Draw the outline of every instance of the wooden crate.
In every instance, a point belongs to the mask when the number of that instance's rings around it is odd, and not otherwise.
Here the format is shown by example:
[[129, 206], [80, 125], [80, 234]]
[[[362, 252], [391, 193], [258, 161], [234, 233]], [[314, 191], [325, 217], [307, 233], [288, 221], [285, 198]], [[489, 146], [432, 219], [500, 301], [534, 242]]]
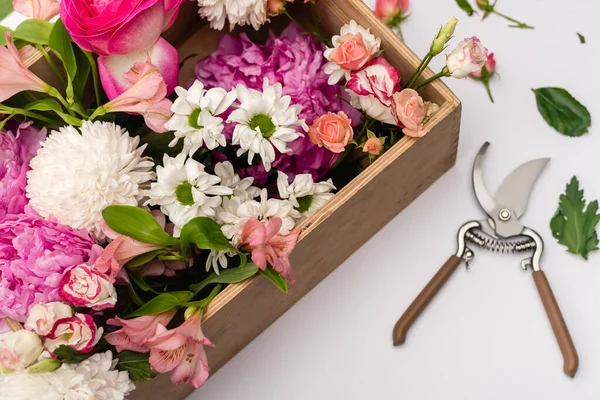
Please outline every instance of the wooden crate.
[[[339, 192], [323, 207], [302, 225], [303, 232], [291, 258], [296, 282], [287, 295], [282, 294], [271, 282], [259, 276], [242, 283], [230, 285], [212, 301], [204, 318], [203, 331], [217, 347], [207, 349], [211, 373], [215, 372], [328, 275], [388, 222], [421, 194], [444, 173], [454, 165], [457, 152], [461, 110], [461, 103], [439, 79], [422, 90], [423, 97], [438, 104], [440, 108], [429, 123], [432, 130], [422, 139], [405, 137]], [[341, 26], [353, 19], [380, 38], [386, 59], [398, 69], [402, 77], [409, 77], [421, 61], [397, 36], [378, 20], [362, 0], [317, 0], [316, 5], [323, 33], [330, 36], [338, 33]], [[225, 33], [211, 30], [197, 19], [195, 4], [185, 4], [175, 25], [165, 36], [178, 46], [181, 58], [196, 54], [196, 59], [209, 54], [216, 48], [218, 39]], [[190, 385], [172, 386], [167, 373], [149, 382], [137, 384], [137, 389], [129, 398], [135, 400], [164, 399], [176, 400], [182, 399], [194, 390]], [[185, 86], [193, 73], [194, 61], [190, 60], [183, 66], [180, 83]], [[432, 71], [426, 69], [422, 79], [432, 76]], [[365, 213], [369, 215], [368, 223], [363, 222]], [[39, 59], [38, 55], [27, 64], [32, 64]]]

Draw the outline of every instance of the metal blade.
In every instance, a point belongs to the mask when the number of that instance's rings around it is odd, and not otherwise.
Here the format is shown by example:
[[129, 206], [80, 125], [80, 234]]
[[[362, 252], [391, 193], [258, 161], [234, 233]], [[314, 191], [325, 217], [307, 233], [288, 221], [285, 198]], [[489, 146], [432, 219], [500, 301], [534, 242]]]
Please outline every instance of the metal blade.
[[480, 205], [488, 215], [492, 215], [497, 207], [495, 201], [486, 188], [483, 179], [482, 166], [485, 154], [490, 144], [489, 142], [485, 142], [480, 149], [476, 157], [474, 162], [472, 174], [473, 186], [476, 197]]
[[526, 208], [532, 187], [539, 175], [549, 162], [551, 158], [542, 158], [527, 162], [516, 168], [504, 179], [497, 192], [495, 198], [496, 203], [503, 206], [507, 206], [513, 209], [516, 214], [516, 218], [520, 218], [524, 212]]

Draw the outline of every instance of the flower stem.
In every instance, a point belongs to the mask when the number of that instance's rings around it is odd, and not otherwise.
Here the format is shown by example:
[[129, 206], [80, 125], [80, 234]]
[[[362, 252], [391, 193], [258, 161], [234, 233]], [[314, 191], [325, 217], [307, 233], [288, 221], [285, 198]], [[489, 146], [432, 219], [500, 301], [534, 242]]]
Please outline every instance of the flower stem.
[[419, 65], [416, 70], [410, 78], [406, 85], [407, 89], [408, 88], [412, 87], [415, 82], [416, 82], [433, 58], [433, 57], [430, 52], [428, 52]]
[[489, 97], [491, 102], [494, 103], [494, 100], [491, 91], [489, 83], [489, 79], [485, 79], [484, 81], [483, 79], [483, 83], [486, 89], [486, 91]]
[[527, 24], [523, 22], [518, 21], [499, 12], [494, 9], [493, 8], [492, 12], [497, 15], [508, 20], [509, 21], [514, 23], [516, 25], [509, 25], [509, 27], [512, 27], [522, 29], [534, 29], [534, 27]]
[[50, 67], [54, 72], [57, 76], [62, 84], [66, 87], [66, 82], [63, 76], [57, 66], [53, 61], [50, 56], [41, 45], [36, 45], [37, 50], [41, 52], [46, 60]]
[[99, 77], [97, 65], [92, 53], [87, 51], [83, 51], [88, 60], [90, 64], [93, 78], [93, 82], [97, 106], [101, 105], [101, 97]]
[[415, 91], [434, 81], [442, 77], [447, 76], [447, 74], [448, 72], [446, 67], [444, 67], [444, 69], [437, 74], [431, 77], [415, 87]]
[[[282, 12], [282, 14], [286, 16], [291, 22], [299, 26], [300, 27], [306, 32], [310, 34], [331, 48], [332, 44], [331, 40], [327, 38], [320, 32], [319, 28], [318, 27], [316, 31], [310, 31], [304, 28], [302, 24], [300, 24], [285, 8]], [[316, 25], [318, 26], [318, 22]]]
[[321, 31], [320, 25], [320, 21], [314, 5], [314, 2], [310, 2], [311, 14], [315, 28], [315, 33], [316, 37], [329, 47], [333, 47], [333, 45], [331, 39], [323, 35]]
[[57, 121], [34, 112], [22, 109], [17, 108], [13, 108], [12, 111], [14, 114], [23, 115], [46, 123], [51, 125], [52, 126], [61, 126], [62, 124], [61, 122]]
[[71, 110], [71, 106], [60, 93], [57, 89], [51, 86], [48, 91], [47, 93], [51, 96], [59, 100], [59, 101], [69, 114], [70, 115], [74, 117], [75, 113]]

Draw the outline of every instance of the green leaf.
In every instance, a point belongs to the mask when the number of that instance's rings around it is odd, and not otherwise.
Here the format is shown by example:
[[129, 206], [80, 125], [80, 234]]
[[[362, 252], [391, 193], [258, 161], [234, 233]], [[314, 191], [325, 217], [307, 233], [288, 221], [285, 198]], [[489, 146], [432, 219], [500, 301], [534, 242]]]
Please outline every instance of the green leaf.
[[87, 56], [82, 49], [76, 46], [75, 49], [75, 53], [76, 63], [78, 67], [76, 74], [73, 80], [73, 85], [74, 99], [81, 103], [83, 100], [84, 93], [89, 81], [91, 69], [90, 61]]
[[139, 207], [117, 205], [119, 206], [110, 206], [105, 208], [102, 213], [104, 220], [111, 229], [120, 234], [125, 235], [141, 242], [165, 246], [175, 246], [179, 245], [179, 240], [170, 236], [160, 225], [152, 215], [151, 213]]
[[68, 82], [66, 92], [68, 99], [73, 99], [74, 97], [73, 81], [77, 72], [77, 61], [73, 47], [73, 42], [62, 21], [59, 18], [54, 25], [49, 38], [49, 46], [57, 55], [63, 63], [67, 74]]
[[560, 133], [573, 137], [580, 136], [587, 132], [591, 124], [591, 116], [587, 109], [567, 92], [565, 89], [553, 87], [534, 89], [537, 103], [537, 108], [547, 123]]
[[139, 353], [127, 350], [119, 353], [118, 356], [118, 361], [116, 368], [121, 371], [127, 371], [131, 380], [140, 382], [141, 381], [147, 381], [153, 378], [157, 375], [156, 372], [152, 371], [150, 367], [149, 360], [150, 353]]
[[25, 110], [32, 111], [63, 111], [62, 107], [58, 101], [52, 98], [45, 98], [47, 99], [38, 100], [30, 103], [24, 107]]
[[590, 252], [598, 249], [598, 236], [596, 231], [596, 227], [600, 221], [599, 206], [596, 200], [591, 202], [586, 206], [586, 202], [584, 198], [584, 192], [579, 187], [579, 182], [575, 175], [567, 185], [565, 193], [560, 196], [559, 206], [555, 214], [550, 223], [550, 227], [553, 235], [558, 241], [562, 245], [566, 246], [568, 251], [574, 254], [578, 254], [587, 260]]
[[143, 300], [135, 290], [135, 289], [131, 283], [130, 282], [127, 288], [133, 302], [139, 307], [143, 306], [145, 303]]
[[219, 284], [213, 288], [210, 293], [207, 297], [201, 300], [192, 302], [185, 303], [184, 306], [189, 307], [194, 307], [207, 308], [210, 303], [220, 292], [222, 287], [221, 284]]
[[146, 303], [128, 316], [129, 317], [135, 317], [149, 315], [154, 315], [171, 310], [172, 309], [181, 306], [193, 298], [193, 294], [190, 292], [170, 292], [168, 293], [163, 293], [155, 297]]
[[186, 254], [186, 250], [190, 243], [194, 243], [200, 249], [223, 251], [228, 250], [235, 250], [235, 249], [224, 235], [219, 224], [213, 220], [207, 217], [198, 217], [191, 220], [186, 224], [183, 227], [180, 234], [180, 244], [182, 254]]
[[204, 280], [198, 283], [190, 285], [190, 290], [196, 294], [209, 285], [218, 283], [221, 284], [229, 284], [241, 282], [255, 275], [258, 271], [258, 267], [252, 263], [247, 263], [246, 265], [234, 268], [226, 269], [222, 270], [219, 275], [213, 272]]
[[261, 270], [260, 273], [264, 276], [270, 280], [284, 293], [288, 293], [288, 286], [286, 280], [281, 276], [279, 272], [275, 271], [271, 266], [268, 266], [266, 270]]
[[152, 251], [138, 256], [127, 262], [125, 266], [128, 268], [135, 268], [146, 264], [151, 261], [159, 255], [165, 252], [164, 251], [163, 249], [157, 249], [159, 250]]
[[150, 291], [156, 294], [160, 294], [161, 293], [157, 292], [148, 285], [143, 278], [137, 274], [129, 272], [128, 275], [131, 281], [133, 281], [138, 287], [144, 291]]
[[577, 32], [577, 35], [579, 39], [581, 44], [585, 44], [586, 42], [586, 41], [585, 37], [581, 34]]
[[6, 0], [2, 0], [4, 1], [0, 1], [0, 21], [7, 17], [9, 15], [13, 12], [12, 1]]
[[466, 12], [468, 16], [472, 16], [475, 12], [471, 5], [470, 4], [467, 0], [456, 0], [456, 2], [461, 9]]
[[81, 353], [72, 347], [65, 345], [61, 345], [52, 352], [64, 363], [78, 363], [88, 358], [91, 355], [87, 354]]
[[51, 32], [52, 32], [54, 24], [48, 22], [43, 20], [33, 19], [29, 19], [22, 21], [12, 34], [13, 40], [20, 39], [30, 43], [44, 45], [48, 45]]

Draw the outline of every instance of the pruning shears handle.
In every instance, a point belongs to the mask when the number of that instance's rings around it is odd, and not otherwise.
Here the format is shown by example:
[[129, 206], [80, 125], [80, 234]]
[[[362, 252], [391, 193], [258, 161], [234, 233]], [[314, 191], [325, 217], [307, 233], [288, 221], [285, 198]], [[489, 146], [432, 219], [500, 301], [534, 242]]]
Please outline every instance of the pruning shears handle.
[[563, 370], [567, 375], [573, 378], [578, 368], [578, 355], [566, 324], [552, 290], [544, 272], [539, 270], [533, 272], [533, 278], [545, 309], [559, 346], [564, 359]]
[[461, 263], [461, 258], [456, 255], [452, 255], [433, 277], [411, 304], [400, 318], [396, 324], [393, 331], [393, 343], [395, 347], [405, 342], [407, 332], [418, 317]]

